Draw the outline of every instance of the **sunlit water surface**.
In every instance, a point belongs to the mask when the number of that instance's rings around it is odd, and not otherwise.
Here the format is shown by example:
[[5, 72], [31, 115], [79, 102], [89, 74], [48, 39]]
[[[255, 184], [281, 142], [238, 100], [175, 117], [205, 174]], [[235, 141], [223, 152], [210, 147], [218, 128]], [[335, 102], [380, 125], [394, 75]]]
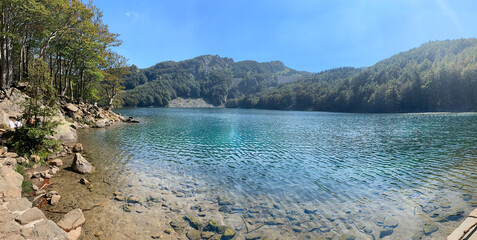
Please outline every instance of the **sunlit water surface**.
[[[388, 114], [355, 114], [224, 109], [193, 109], [136, 108], [117, 111], [123, 115], [141, 119], [141, 124], [125, 124], [107, 129], [82, 131], [80, 139], [106, 180], [116, 184], [119, 191], [143, 198], [168, 191], [179, 202], [188, 206], [203, 205], [202, 212], [216, 212], [200, 219], [205, 222], [212, 216], [220, 215], [225, 223], [234, 227], [242, 237], [253, 231], [265, 236], [273, 230], [280, 236], [307, 238], [314, 236], [337, 237], [345, 234], [362, 240], [384, 237], [395, 239], [444, 238], [477, 204], [475, 190], [477, 186], [477, 114], [469, 113]], [[226, 199], [234, 204], [220, 209], [217, 198]], [[198, 208], [182, 209], [182, 214], [193, 213]]]

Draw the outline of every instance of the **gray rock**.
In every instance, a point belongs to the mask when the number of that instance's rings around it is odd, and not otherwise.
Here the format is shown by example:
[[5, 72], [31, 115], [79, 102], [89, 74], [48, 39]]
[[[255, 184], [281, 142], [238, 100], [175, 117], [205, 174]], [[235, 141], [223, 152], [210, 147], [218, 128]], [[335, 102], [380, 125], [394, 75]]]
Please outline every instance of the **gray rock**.
[[16, 160], [17, 163], [20, 164], [28, 164], [29, 162], [29, 160], [24, 157], [18, 157]]
[[190, 224], [191, 226], [192, 227], [198, 230], [200, 230], [203, 226], [202, 222], [192, 215], [186, 215], [185, 218]]
[[36, 155], [31, 155], [30, 157], [30, 161], [38, 163], [39, 161], [40, 163], [41, 157], [37, 155]]
[[184, 221], [178, 220], [174, 220], [170, 222], [170, 225], [176, 232], [181, 233], [183, 232], [186, 226], [186, 223]]
[[59, 195], [55, 195], [51, 197], [50, 202], [51, 205], [57, 205], [59, 201], [61, 198], [61, 196]]
[[5, 158], [3, 162], [4, 162], [4, 165], [9, 167], [13, 169], [16, 168], [17, 164], [17, 160], [16, 159], [11, 157], [6, 157], [8, 158]]
[[58, 125], [56, 129], [55, 130], [56, 134], [53, 137], [64, 142], [65, 143], [72, 143], [77, 141], [77, 135], [76, 130], [72, 128], [68, 122], [63, 122], [63, 124]]
[[75, 153], [75, 155], [72, 166], [72, 169], [77, 172], [82, 174], [95, 172], [93, 171], [96, 169], [85, 159], [81, 155], [80, 153]]
[[0, 127], [4, 127], [9, 128], [10, 126], [9, 119], [9, 115], [4, 111], [0, 109]]
[[31, 208], [27, 210], [24, 213], [14, 219], [22, 225], [24, 225], [32, 222], [38, 220], [42, 219], [46, 219], [46, 217], [43, 213], [42, 211], [37, 208]]
[[235, 236], [236, 232], [235, 230], [229, 227], [228, 226], [222, 236], [222, 239], [231, 239]]
[[8, 152], [8, 148], [5, 146], [1, 148], [0, 151], [0, 155], [4, 153]]
[[380, 236], [378, 237], [383, 238], [392, 234], [393, 234], [394, 230], [392, 229], [385, 229], [380, 231]]
[[437, 225], [432, 223], [426, 223], [423, 228], [423, 231], [426, 236], [431, 234], [435, 232], [439, 229]]
[[48, 172], [48, 174], [54, 175], [55, 174], [59, 171], [59, 168], [55, 166], [53, 166]]
[[63, 165], [63, 161], [60, 159], [54, 159], [50, 161], [49, 160], [49, 165], [54, 166], [61, 167]]
[[56, 195], [58, 195], [60, 194], [56, 191], [49, 191], [46, 195], [47, 198], [50, 198]]
[[187, 239], [194, 240], [199, 240], [201, 239], [201, 235], [200, 231], [196, 230], [197, 229], [193, 229], [189, 231], [188, 231], [186, 235], [189, 238]]
[[218, 211], [226, 213], [231, 213], [232, 211], [230, 207], [226, 206], [221, 206], [218, 210]]
[[80, 226], [85, 222], [85, 219], [83, 213], [81, 209], [74, 209], [63, 216], [63, 218], [58, 222], [58, 226], [64, 230], [67, 231], [71, 231], [69, 230], [75, 229]]
[[84, 149], [82, 144], [81, 143], [77, 143], [73, 148], [73, 152], [82, 152]]
[[80, 181], [81, 184], [85, 185], [90, 183], [90, 181], [89, 180], [85, 178], [81, 178]]
[[23, 211], [28, 209], [32, 207], [32, 203], [26, 198], [22, 197], [24, 198], [21, 198], [13, 200], [6, 204], [6, 206], [10, 212]]
[[77, 106], [71, 103], [70, 103], [68, 104], [64, 107], [64, 108], [69, 111], [73, 112], [77, 112], [79, 109]]
[[18, 156], [18, 154], [13, 152], [7, 152], [3, 154], [3, 157], [10, 158], [17, 158]]
[[99, 128], [103, 128], [110, 125], [109, 120], [107, 119], [101, 119], [97, 121], [96, 120], [95, 127]]
[[201, 237], [204, 239], [209, 239], [216, 233], [208, 231], [204, 231], [201, 233]]
[[75, 229], [70, 231], [67, 233], [68, 239], [69, 240], [76, 240], [80, 238], [82, 229], [83, 228], [79, 227]]
[[53, 221], [49, 220], [45, 220], [36, 224], [32, 227], [24, 228], [21, 232], [23, 236], [27, 239], [52, 239], [61, 240], [68, 239], [67, 237], [67, 233], [56, 225]]

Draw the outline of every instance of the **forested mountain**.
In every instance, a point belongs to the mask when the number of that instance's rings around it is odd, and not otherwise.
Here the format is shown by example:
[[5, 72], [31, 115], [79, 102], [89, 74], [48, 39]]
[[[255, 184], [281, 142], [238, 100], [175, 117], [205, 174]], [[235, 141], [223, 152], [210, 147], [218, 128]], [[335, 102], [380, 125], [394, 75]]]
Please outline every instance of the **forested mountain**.
[[460, 39], [454, 40], [429, 42], [417, 48], [396, 55], [367, 68], [339, 68], [312, 74], [297, 71], [287, 68], [280, 62], [259, 63], [252, 61], [235, 62], [231, 59], [208, 55], [180, 62], [164, 62], [143, 70], [133, 66], [130, 73], [125, 79], [126, 90], [122, 96], [125, 106], [167, 106], [168, 101], [177, 97], [203, 98], [207, 101], [216, 105], [226, 103], [225, 107], [257, 108], [268, 109], [333, 111], [350, 112], [408, 112], [431, 111], [477, 111], [477, 39]]
[[349, 69], [351, 76], [337, 74], [336, 70], [326, 71], [309, 78], [281, 85], [276, 88], [270, 89], [238, 99], [230, 99], [225, 106], [230, 107], [258, 108], [271, 109], [285, 109], [354, 112], [408, 112], [431, 111], [477, 111], [477, 39], [459, 39], [461, 40], [428, 42], [420, 47], [396, 55], [388, 59], [384, 60], [365, 70], [353, 75], [354, 70]]
[[223, 104], [230, 98], [242, 98], [243, 96], [256, 93], [289, 81], [312, 75], [310, 73], [297, 71], [286, 67], [283, 63], [277, 61], [262, 63], [251, 61], [234, 62], [233, 59], [210, 55], [206, 55], [192, 59], [179, 62], [168, 61], [159, 63], [149, 68], [143, 69], [139, 69], [133, 65], [130, 69], [130, 74], [124, 75], [124, 85], [126, 89], [120, 97], [123, 100], [124, 106], [167, 106], [169, 101], [178, 97], [189, 98], [203, 98], [208, 102], [217, 106]]

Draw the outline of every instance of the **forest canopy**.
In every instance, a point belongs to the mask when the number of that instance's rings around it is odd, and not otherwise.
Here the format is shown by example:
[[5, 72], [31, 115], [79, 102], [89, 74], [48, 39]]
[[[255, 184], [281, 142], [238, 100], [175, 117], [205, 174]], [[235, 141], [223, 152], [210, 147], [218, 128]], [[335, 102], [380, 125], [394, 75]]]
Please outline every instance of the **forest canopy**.
[[91, 3], [86, 4], [77, 0], [2, 0], [0, 4], [2, 12], [0, 39], [0, 90], [4, 90], [16, 85], [26, 82], [32, 89], [33, 94], [48, 97], [57, 96], [69, 102], [98, 102], [103, 105], [110, 106], [116, 96], [123, 88], [121, 76], [127, 73], [128, 69], [125, 58], [112, 51], [113, 47], [119, 46], [121, 42], [116, 34], [110, 32], [107, 25], [103, 23], [101, 11]]

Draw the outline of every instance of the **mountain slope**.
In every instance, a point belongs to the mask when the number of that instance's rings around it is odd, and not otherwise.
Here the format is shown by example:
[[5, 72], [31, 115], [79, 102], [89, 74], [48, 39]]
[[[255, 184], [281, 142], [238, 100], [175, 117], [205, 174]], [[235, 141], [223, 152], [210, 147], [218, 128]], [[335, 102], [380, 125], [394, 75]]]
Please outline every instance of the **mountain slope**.
[[230, 107], [242, 107], [276, 109], [285, 109], [354, 112], [407, 112], [430, 111], [477, 111], [477, 39], [460, 39], [454, 40], [429, 42], [417, 48], [399, 54], [379, 62], [373, 66], [351, 76], [339, 76], [330, 71], [331, 78], [325, 79], [319, 74], [310, 78], [285, 84], [238, 99], [229, 100], [226, 105]]
[[131, 74], [126, 75], [124, 79], [126, 90], [120, 97], [125, 106], [167, 106], [169, 101], [178, 97], [187, 98], [203, 98], [208, 102], [217, 106], [225, 103], [228, 98], [237, 98], [249, 94], [253, 94], [275, 86], [282, 82], [286, 82], [311, 75], [310, 73], [297, 71], [286, 67], [283, 63], [277, 61], [262, 63], [251, 61], [234, 62], [233, 59], [210, 55], [206, 55], [192, 59], [179, 62], [168, 61], [159, 63], [149, 68], [141, 70], [134, 66], [131, 67]]

